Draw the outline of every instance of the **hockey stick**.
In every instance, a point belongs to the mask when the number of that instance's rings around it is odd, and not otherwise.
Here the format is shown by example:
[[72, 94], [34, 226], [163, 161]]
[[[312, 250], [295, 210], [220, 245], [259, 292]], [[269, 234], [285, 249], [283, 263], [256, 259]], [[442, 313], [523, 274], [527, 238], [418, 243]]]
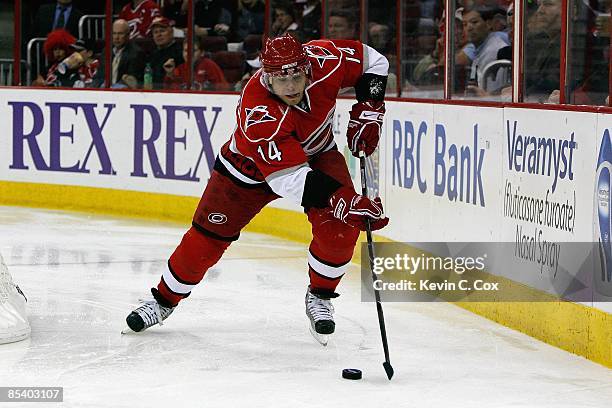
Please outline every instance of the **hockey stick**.
[[[374, 289], [378, 318], [382, 341], [385, 358], [383, 365], [389, 381], [395, 373], [390, 362], [388, 345], [383, 310], [379, 292], [375, 287]], [[374, 267], [373, 263], [375, 258], [374, 251], [370, 220], [366, 218], [366, 231], [369, 259], [369, 264], [372, 275], [373, 283], [377, 280], [376, 276], [373, 271]], [[365, 154], [361, 149], [359, 153], [362, 194], [364, 197], [368, 197], [366, 174], [366, 159]]]

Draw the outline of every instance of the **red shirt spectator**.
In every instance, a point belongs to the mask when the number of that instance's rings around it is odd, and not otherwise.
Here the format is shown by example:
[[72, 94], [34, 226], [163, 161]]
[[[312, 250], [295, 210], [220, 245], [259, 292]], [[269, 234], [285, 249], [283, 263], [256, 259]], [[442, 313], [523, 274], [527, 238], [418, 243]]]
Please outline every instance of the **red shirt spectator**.
[[61, 29], [57, 29], [48, 34], [43, 46], [44, 53], [49, 63], [49, 67], [45, 79], [39, 74], [32, 84], [34, 86], [57, 86], [57, 77], [55, 72], [60, 62], [70, 55], [74, 51], [70, 46], [76, 42], [76, 38], [71, 35], [67, 30]]
[[[197, 62], [194, 74], [194, 84], [192, 89], [199, 90], [228, 90], [229, 86], [220, 67], [212, 60], [204, 57]], [[173, 90], [184, 89], [188, 89], [189, 78], [186, 64], [182, 64], [174, 69], [172, 78], [167, 75], [164, 79], [164, 88]]]
[[130, 39], [139, 38], [145, 38], [149, 33], [151, 23], [155, 17], [162, 15], [158, 5], [152, 0], [134, 0], [124, 6], [119, 14], [119, 19], [123, 19], [128, 22], [130, 29]]
[[[220, 67], [211, 59], [203, 56], [203, 46], [197, 39], [195, 45], [193, 52], [193, 58], [196, 62], [194, 72], [194, 82], [191, 89], [200, 90], [215, 90], [220, 91], [225, 90], [229, 90], [229, 86]], [[188, 76], [187, 64], [184, 63], [176, 67], [173, 59], [169, 59], [164, 65], [164, 69], [166, 73], [164, 80], [164, 89], [171, 89], [175, 90], [184, 89], [189, 89], [189, 83], [190, 79]], [[187, 61], [187, 42], [183, 42], [183, 58]]]

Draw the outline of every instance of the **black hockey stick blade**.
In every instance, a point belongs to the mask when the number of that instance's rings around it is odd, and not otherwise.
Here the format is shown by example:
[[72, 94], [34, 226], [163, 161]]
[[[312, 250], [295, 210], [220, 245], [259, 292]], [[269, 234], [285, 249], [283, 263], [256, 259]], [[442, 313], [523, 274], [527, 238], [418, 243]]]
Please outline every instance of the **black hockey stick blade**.
[[391, 362], [386, 361], [384, 363], [383, 361], [383, 366], [389, 380], [393, 377], [394, 373], [394, 370], [390, 363]]

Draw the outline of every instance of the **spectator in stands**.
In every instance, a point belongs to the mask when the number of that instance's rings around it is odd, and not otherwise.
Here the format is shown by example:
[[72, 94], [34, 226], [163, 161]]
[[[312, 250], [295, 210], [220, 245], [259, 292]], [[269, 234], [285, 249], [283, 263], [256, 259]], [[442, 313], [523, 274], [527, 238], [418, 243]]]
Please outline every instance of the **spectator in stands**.
[[389, 54], [394, 52], [391, 42], [392, 38], [391, 31], [389, 26], [385, 24], [375, 23], [371, 23], [368, 29], [368, 33], [369, 39], [368, 44], [382, 54], [386, 56]]
[[84, 88], [98, 88], [103, 84], [104, 79], [100, 69], [100, 61], [96, 58], [97, 46], [95, 40], [84, 40], [80, 39], [70, 46], [74, 51], [71, 55], [62, 61], [57, 67], [55, 72], [58, 78], [59, 86], [65, 87]]
[[[509, 45], [500, 49], [498, 52], [497, 57], [498, 60], [506, 60], [513, 61], [513, 44], [514, 10], [514, 5], [511, 1], [506, 12], [507, 18], [507, 28], [509, 43]], [[512, 102], [512, 85], [502, 87], [499, 91], [501, 96], [501, 100], [505, 102]]]
[[79, 34], [78, 29], [79, 20], [84, 14], [74, 7], [72, 0], [58, 0], [53, 4], [45, 4], [40, 6], [34, 18], [33, 27], [33, 33], [35, 37], [46, 37], [48, 33], [56, 29], [63, 28], [76, 38]]
[[[444, 32], [445, 28], [445, 18], [444, 14], [438, 24], [438, 36], [432, 51], [421, 58], [412, 71], [412, 83], [419, 86], [440, 85], [444, 80], [445, 58], [444, 60], [445, 52]], [[454, 26], [455, 28], [455, 45], [457, 49], [463, 45], [460, 40], [462, 35], [461, 24], [461, 20], [456, 17]]]
[[492, 31], [495, 32], [503, 32], [507, 31], [508, 26], [507, 25], [507, 16], [503, 9], [497, 8], [496, 7], [496, 12], [493, 17], [492, 20]]
[[293, 6], [286, 3], [281, 3], [276, 5], [274, 9], [274, 16], [275, 18], [271, 30], [271, 36], [276, 37], [281, 36], [287, 33], [294, 32], [298, 31], [298, 25], [296, 21], [296, 16], [295, 9]]
[[[526, 100], [534, 102], [542, 102], [546, 101], [552, 92], [559, 89], [560, 69], [561, 0], [541, 0], [536, 11], [530, 28], [533, 31], [527, 35], [534, 36], [542, 35], [544, 39], [543, 43], [537, 42], [543, 46], [538, 47], [533, 58], [526, 58], [525, 69], [525, 90]], [[529, 38], [525, 44], [529, 47]]]
[[[164, 79], [164, 89], [181, 90], [187, 89], [224, 91], [229, 90], [229, 86], [220, 67], [212, 60], [205, 56], [203, 37], [196, 37], [192, 56], [194, 61], [193, 84], [190, 88], [190, 79], [188, 75], [187, 63], [183, 63], [177, 67], [173, 59], [169, 59], [163, 67], [165, 71], [166, 75]], [[186, 61], [188, 57], [188, 43], [184, 41], [182, 57]]]
[[48, 70], [44, 79], [39, 73], [37, 79], [31, 84], [34, 86], [60, 86], [56, 73], [57, 66], [74, 51], [70, 46], [76, 42], [76, 38], [71, 35], [66, 29], [56, 29], [49, 33], [44, 43], [43, 47], [44, 53], [49, 64]]
[[[481, 88], [480, 86], [470, 85], [470, 94], [481, 97], [491, 97], [501, 95], [499, 99], [508, 102], [512, 100], [512, 87], [509, 83], [502, 70], [498, 70], [494, 78], [490, 78], [488, 81], [488, 86], [486, 90]], [[500, 48], [497, 53], [496, 60], [507, 60], [512, 61], [513, 57], [512, 53], [513, 31], [513, 3], [510, 4], [506, 13], [506, 25], [508, 28], [507, 34], [509, 42], [507, 46]]]
[[[222, 1], [216, 0], [194, 0], [194, 23], [196, 36], [223, 36], [227, 37], [231, 35], [230, 28], [232, 25], [232, 13], [225, 7], [223, 7]], [[189, 4], [188, 0], [167, 0], [164, 7], [164, 16], [175, 21], [177, 27], [180, 27], [184, 32], [187, 28], [187, 24]]]
[[331, 11], [329, 17], [327, 38], [334, 39], [358, 39], [356, 17], [354, 14], [343, 10], [336, 9]]
[[245, 54], [245, 59], [241, 77], [234, 85], [234, 91], [240, 92], [244, 87], [248, 81], [261, 67], [260, 54], [262, 45], [261, 40], [261, 36], [259, 36], [259, 41], [256, 41], [258, 36], [248, 37], [248, 38], [243, 44], [243, 51]]
[[240, 80], [234, 85], [234, 91], [240, 92], [246, 85], [249, 80], [261, 67], [261, 62], [259, 58], [259, 50], [256, 56], [251, 58], [247, 55], [246, 65], [244, 74]]
[[321, 0], [308, 0], [303, 8], [301, 20], [301, 32], [300, 36], [302, 41], [307, 42], [312, 40], [321, 38], [321, 17], [322, 15]]
[[185, 28], [187, 24], [187, 20], [188, 0], [165, 0], [163, 3], [162, 15], [167, 18], [171, 20], [175, 21], [175, 27], [179, 28]]
[[194, 16], [195, 32], [196, 36], [223, 36], [228, 37], [231, 35], [230, 28], [232, 25], [232, 16], [229, 10], [223, 6], [223, 2], [220, 0], [196, 0], [194, 8]]
[[127, 20], [119, 19], [113, 23], [112, 32], [112, 42], [113, 46], [112, 51], [111, 76], [111, 87], [128, 87], [132, 89], [138, 88], [143, 79], [144, 65], [145, 58], [142, 50], [134, 42], [134, 40], [130, 40], [130, 30]]
[[[379, 24], [385, 25], [393, 29], [396, 21], [396, 0], [377, 0], [368, 2], [367, 17], [369, 23], [375, 22]], [[413, 3], [423, 3], [427, 0], [403, 0], [403, 5], [404, 9], [411, 6], [407, 3], [415, 2]], [[337, 6], [331, 7], [329, 8], [338, 8]], [[405, 30], [409, 28], [404, 27]]]
[[506, 13], [509, 45], [500, 49], [498, 52], [497, 57], [498, 60], [506, 59], [507, 60], [512, 60], [513, 56], [512, 57], [513, 51], [512, 52], [513, 38], [513, 28], [514, 22], [513, 24], [514, 18], [513, 20], [514, 8], [513, 3], [511, 3], [508, 8]]
[[153, 85], [156, 90], [162, 88], [165, 75], [164, 65], [173, 60], [175, 65], [181, 65], [184, 61], [182, 53], [182, 46], [175, 41], [173, 30], [174, 22], [164, 17], [156, 17], [151, 24], [151, 29], [153, 36], [153, 40], [157, 48], [150, 55], [148, 62], [153, 70]]
[[[397, 65], [396, 47], [393, 41], [394, 36], [391, 29], [388, 25], [374, 22], [370, 22], [368, 26], [368, 45], [372, 47], [386, 57], [389, 63], [392, 68], [391, 71], [395, 71], [396, 63]], [[397, 86], [397, 76], [395, 72], [389, 72], [386, 88], [386, 92], [391, 93], [396, 92]], [[435, 36], [432, 42], [435, 42]]]
[[474, 52], [469, 73], [470, 83], [466, 88], [467, 94], [474, 94], [477, 89], [478, 78], [482, 77], [483, 71], [487, 64], [497, 59], [497, 54], [500, 49], [508, 45], [502, 36], [497, 35], [493, 30], [493, 18], [499, 12], [497, 9], [485, 7], [475, 7], [473, 8], [465, 8], [462, 13], [462, 19], [464, 31], [467, 39], [474, 47]]
[[261, 0], [239, 0], [238, 4], [237, 27], [236, 40], [240, 42], [250, 34], [263, 34], [264, 29], [265, 9], [265, 3]]
[[[574, 4], [575, 8], [572, 12], [572, 30], [569, 31], [568, 65], [568, 76], [566, 82], [568, 91], [565, 96], [565, 103], [584, 105], [608, 105], [607, 97], [609, 92], [609, 77], [610, 41], [609, 36], [610, 2], [599, 2], [598, 8], [577, 9], [580, 3]], [[560, 103], [560, 92], [558, 87], [548, 97], [545, 103]]]
[[119, 18], [127, 21], [130, 28], [130, 39], [141, 38], [146, 38], [149, 34], [152, 22], [156, 17], [161, 16], [161, 12], [156, 2], [152, 0], [134, 0], [127, 3], [122, 9], [119, 14]]

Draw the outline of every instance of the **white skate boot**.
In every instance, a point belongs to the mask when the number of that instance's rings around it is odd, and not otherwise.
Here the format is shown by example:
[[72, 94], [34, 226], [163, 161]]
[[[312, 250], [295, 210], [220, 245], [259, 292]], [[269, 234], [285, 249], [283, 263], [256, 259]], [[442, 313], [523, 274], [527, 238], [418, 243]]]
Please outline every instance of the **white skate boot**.
[[7, 272], [4, 276], [2, 270], [0, 270], [0, 344], [9, 343], [20, 341], [29, 337], [31, 330], [27, 317], [26, 310], [26, 297], [16, 284], [14, 284]]
[[317, 341], [324, 346], [327, 345], [330, 334], [334, 333], [335, 329], [335, 323], [333, 319], [334, 308], [329, 298], [334, 298], [338, 296], [338, 294], [331, 292], [315, 291], [311, 293], [310, 286], [306, 293], [305, 302], [306, 314], [310, 321], [310, 332]]
[[[127, 324], [130, 329], [135, 332], [140, 332], [149, 328], [157, 324], [162, 325], [164, 320], [173, 312], [176, 307], [171, 307], [165, 304], [156, 288], [152, 288], [153, 299], [145, 300], [139, 300], [143, 303], [128, 315], [126, 319]], [[121, 332], [125, 334], [129, 330], [125, 330]]]

